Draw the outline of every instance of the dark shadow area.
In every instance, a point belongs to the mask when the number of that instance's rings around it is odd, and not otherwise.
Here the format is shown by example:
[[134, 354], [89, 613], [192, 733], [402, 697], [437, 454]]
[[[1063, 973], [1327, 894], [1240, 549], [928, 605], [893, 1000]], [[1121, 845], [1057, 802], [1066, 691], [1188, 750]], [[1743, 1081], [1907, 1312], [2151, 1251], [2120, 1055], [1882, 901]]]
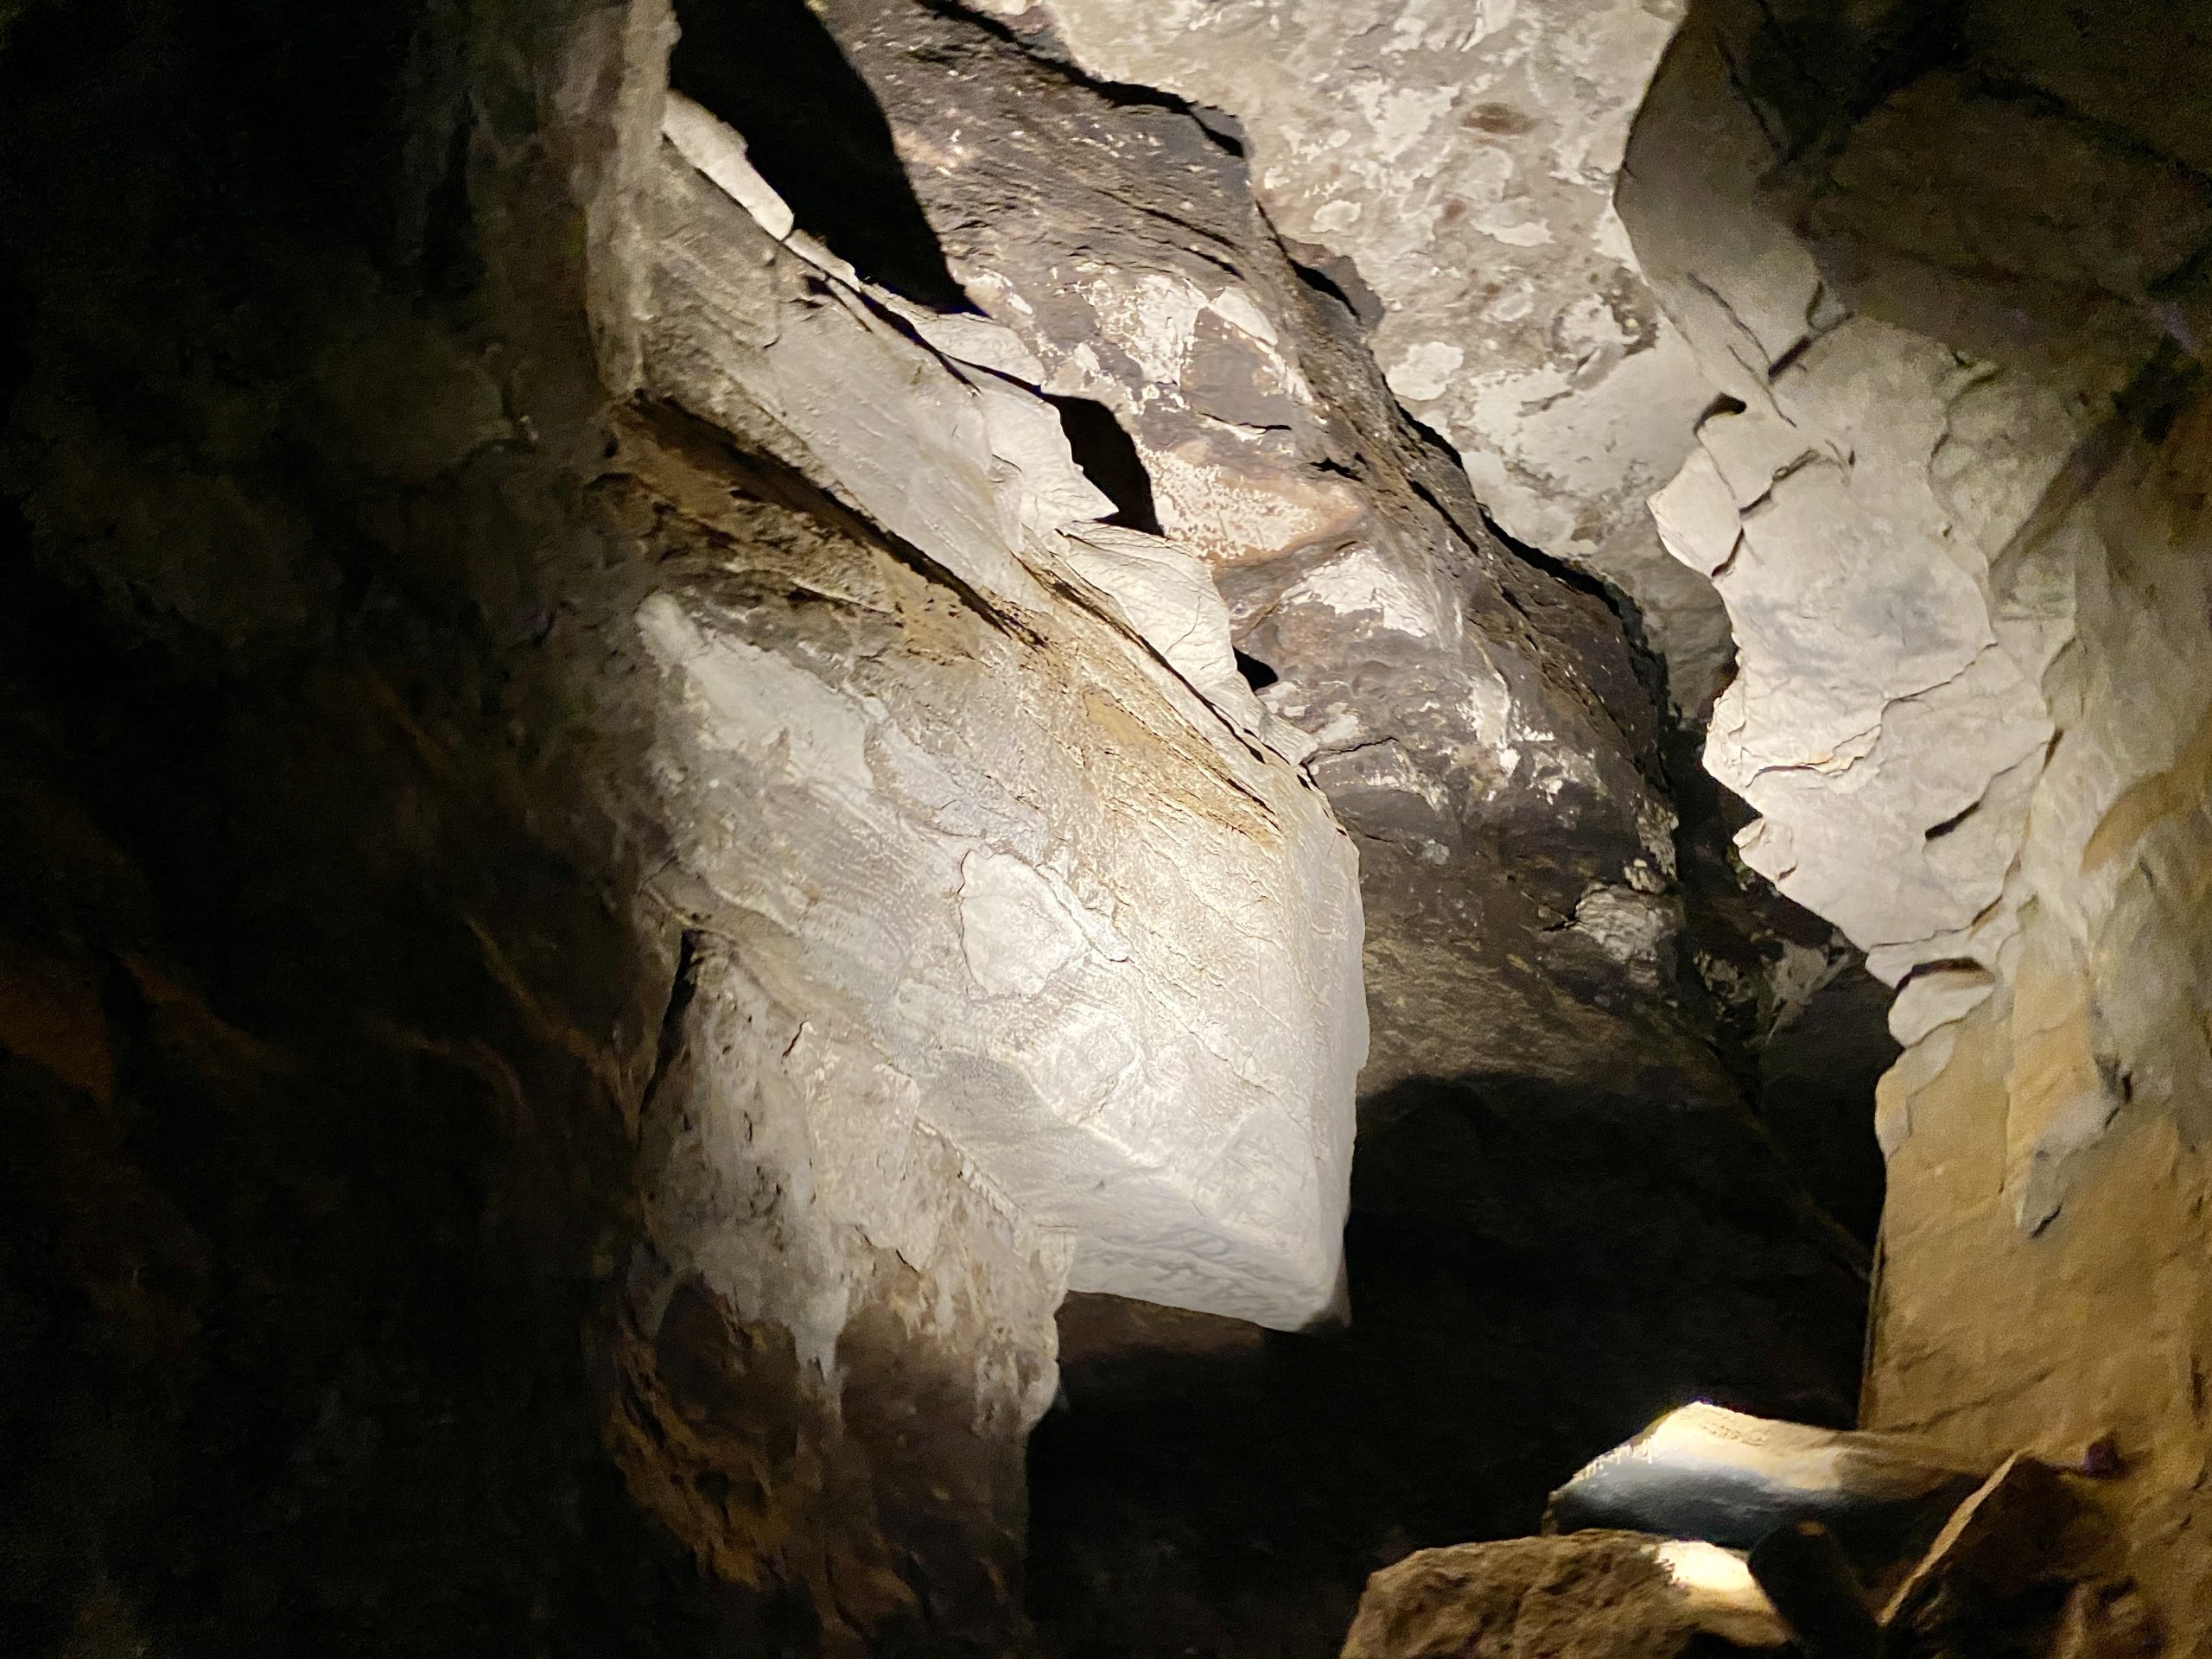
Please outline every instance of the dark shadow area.
[[[514, 904], [551, 950], [615, 986], [641, 971], [587, 879], [502, 823], [493, 777], [461, 777], [424, 727], [493, 707], [479, 613], [455, 599], [453, 560], [420, 558], [315, 416], [308, 383], [322, 353], [389, 320], [371, 306], [379, 280], [426, 308], [473, 281], [447, 128], [431, 132], [410, 172], [392, 84], [438, 25], [423, 6], [126, 5], [8, 7], [0, 16], [0, 1651], [13, 1656], [656, 1655], [728, 1651], [733, 1638], [684, 1549], [639, 1510], [604, 1450], [582, 1338], [600, 1294], [586, 1266], [621, 1213], [630, 1150], [588, 1070], [529, 1030], [461, 916]], [[493, 539], [504, 520], [448, 495], [424, 518]], [[159, 581], [203, 553], [205, 580]]]
[[1278, 683], [1281, 677], [1271, 665], [1240, 650], [1234, 652], [1234, 658], [1238, 672], [1253, 691], [1262, 690]]
[[1876, 1084], [1902, 1052], [1888, 1030], [1886, 1015], [1895, 994], [1854, 962], [1815, 994], [1798, 1014], [1769, 1035], [1759, 1053], [1758, 1114], [1762, 1123], [1813, 1197], [1856, 1237], [1872, 1248], [1878, 1228], [1886, 1179], [1885, 1161], [1875, 1134], [1872, 1106]]
[[1362, 277], [1353, 259], [1318, 245], [1280, 235], [1284, 250], [1300, 281], [1337, 304], [1351, 315], [1363, 330], [1379, 327], [1388, 312], [1384, 303]]
[[861, 272], [918, 303], [942, 310], [970, 310], [898, 159], [889, 126], [872, 92], [804, 0], [685, 0], [676, 7], [682, 32], [671, 62], [671, 84], [726, 121], [745, 138], [752, 164], [789, 204], [799, 227], [815, 234]]
[[1785, 1179], [1746, 1184], [1743, 1118], [1534, 1088], [1484, 1092], [1421, 1084], [1370, 1103], [1363, 1122], [1347, 1240], [1352, 1323], [1339, 1334], [1291, 1335], [1103, 1298], [1073, 1298], [1061, 1318], [1067, 1408], [1050, 1414], [1032, 1439], [1032, 1606], [1069, 1659], [1187, 1654], [1324, 1659], [1336, 1652], [1367, 1574], [1418, 1548], [1534, 1531], [1549, 1491], [1576, 1468], [1671, 1407], [1694, 1399], [1837, 1427], [1853, 1421], [1865, 1284], [1807, 1229]]
[[1113, 501], [1116, 509], [1109, 522], [1155, 535], [1162, 534], [1148, 473], [1133, 440], [1109, 408], [1094, 399], [1073, 396], [1045, 395], [1058, 411], [1074, 459], [1087, 478]]

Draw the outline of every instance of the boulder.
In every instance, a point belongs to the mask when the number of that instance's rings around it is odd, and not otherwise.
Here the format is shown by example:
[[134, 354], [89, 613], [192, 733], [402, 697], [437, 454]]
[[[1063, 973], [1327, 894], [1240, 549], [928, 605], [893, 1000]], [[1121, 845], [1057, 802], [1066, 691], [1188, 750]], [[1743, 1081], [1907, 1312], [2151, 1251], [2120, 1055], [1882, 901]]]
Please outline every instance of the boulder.
[[1670, 1659], [1742, 1648], [1772, 1650], [1788, 1644], [1783, 1628], [1741, 1557], [1708, 1545], [1676, 1542], [1619, 1531], [1587, 1531], [1556, 1537], [1519, 1539], [1421, 1551], [1371, 1577], [1342, 1652], [1342, 1659]]

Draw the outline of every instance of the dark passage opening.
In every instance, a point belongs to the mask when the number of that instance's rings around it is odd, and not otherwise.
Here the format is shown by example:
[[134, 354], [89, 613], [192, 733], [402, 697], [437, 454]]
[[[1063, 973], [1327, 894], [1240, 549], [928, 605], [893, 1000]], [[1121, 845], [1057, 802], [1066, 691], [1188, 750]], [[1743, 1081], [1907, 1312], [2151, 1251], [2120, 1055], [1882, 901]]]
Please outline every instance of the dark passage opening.
[[1274, 668], [1266, 663], [1240, 650], [1234, 652], [1236, 668], [1251, 689], [1256, 692], [1278, 683], [1281, 677]]
[[968, 296], [950, 272], [943, 251], [899, 161], [888, 123], [868, 86], [804, 0], [687, 0], [677, 7], [682, 34], [671, 60], [671, 83], [735, 128], [745, 139], [752, 163], [791, 207], [797, 222], [861, 272], [915, 302], [944, 310], [972, 310]]

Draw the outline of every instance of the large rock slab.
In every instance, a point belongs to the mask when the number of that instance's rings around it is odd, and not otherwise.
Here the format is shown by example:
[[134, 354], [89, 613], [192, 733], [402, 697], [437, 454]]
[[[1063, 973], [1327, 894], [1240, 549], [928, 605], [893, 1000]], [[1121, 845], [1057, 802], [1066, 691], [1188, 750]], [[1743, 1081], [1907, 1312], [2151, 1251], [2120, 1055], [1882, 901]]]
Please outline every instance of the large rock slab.
[[[1362, 1090], [1376, 1097], [1411, 1079], [1540, 1075], [1559, 1081], [1612, 1075], [1630, 1051], [1655, 1092], [1714, 1099], [1727, 1090], [1676, 984], [1673, 814], [1660, 782], [1659, 710], [1614, 617], [1598, 600], [1508, 550], [1486, 531], [1463, 473], [1404, 417], [1345, 304], [1299, 271], [1254, 200], [1237, 148], [1178, 106], [1096, 86], [971, 18], [883, 0], [838, 0], [819, 16], [882, 112], [950, 274], [1042, 366], [1048, 392], [1109, 410], [1142, 470], [1147, 512], [1212, 565], [1265, 704], [1315, 746], [1306, 764], [1361, 846], [1373, 1046]], [[693, 90], [710, 105], [720, 92], [702, 66]]]
[[[667, 692], [652, 764], [687, 908], [744, 939], [746, 964], [804, 1028], [773, 1065], [805, 1099], [823, 1197], [881, 1228], [916, 1201], [892, 1197], [914, 1136], [943, 1138], [1012, 1214], [1070, 1236], [1071, 1283], [1292, 1328], [1325, 1312], [1337, 1294], [1354, 1079], [1365, 1050], [1353, 853], [1320, 794], [1267, 741], [1273, 727], [1230, 663], [1225, 613], [1194, 556], [1170, 543], [1096, 522], [1112, 506], [1075, 468], [1052, 407], [1004, 375], [931, 347], [836, 259], [794, 249], [670, 141], [653, 182], [655, 268], [642, 359], [649, 391], [768, 447], [882, 531], [821, 537], [640, 606], [639, 636]], [[700, 518], [696, 534], [758, 543], [709, 465], [658, 462], [650, 444], [634, 470]]]
[[1802, 1520], [1821, 1523], [1872, 1565], [1904, 1558], [1932, 1535], [1949, 1510], [1975, 1488], [1981, 1473], [1929, 1447], [1896, 1439], [1758, 1418], [1702, 1402], [1673, 1410], [1638, 1436], [1588, 1464], [1552, 1496], [1547, 1525], [1567, 1531], [1612, 1526], [1748, 1550], [1780, 1527]]

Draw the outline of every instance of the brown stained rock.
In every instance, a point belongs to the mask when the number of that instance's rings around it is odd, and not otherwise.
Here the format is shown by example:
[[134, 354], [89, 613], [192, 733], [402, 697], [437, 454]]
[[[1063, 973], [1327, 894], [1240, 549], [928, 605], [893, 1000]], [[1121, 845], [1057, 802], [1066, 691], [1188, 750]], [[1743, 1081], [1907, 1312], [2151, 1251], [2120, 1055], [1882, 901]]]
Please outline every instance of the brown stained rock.
[[[1933, 7], [1784, 8], [1695, 0], [1639, 116], [1618, 200], [1647, 273], [1711, 372], [1744, 404], [1704, 423], [1701, 453], [1654, 505], [1681, 554], [1720, 574], [1744, 670], [1715, 717], [1712, 763], [1765, 815], [1742, 839], [1746, 861], [1867, 945], [1872, 971], [1903, 988], [1890, 1022], [1905, 1052], [1882, 1082], [1878, 1114], [1889, 1180], [1863, 1414], [1868, 1427], [1927, 1433], [1978, 1462], [2021, 1448], [2056, 1461], [2111, 1436], [2095, 1499], [2117, 1524], [2111, 1575], [2131, 1578], [2190, 1652], [2207, 1646], [2212, 1557], [2207, 1548], [2207, 842], [2206, 407], [2186, 359], [2202, 346], [2189, 313], [2208, 225], [2201, 96], [2202, 8], [2125, 3], [1968, 5], [1962, 36], [1910, 38], [1949, 14]], [[1835, 700], [1870, 670], [1882, 683]]]
[[1768, 1648], [1783, 1645], [1781, 1629], [1756, 1603], [1722, 1609], [1717, 1597], [1695, 1591], [1666, 1563], [1662, 1541], [1640, 1534], [1592, 1531], [1557, 1537], [1522, 1539], [1422, 1551], [1372, 1576], [1343, 1649], [1342, 1659], [1674, 1659], [1738, 1650], [1715, 1632], [1717, 1626]]
[[1914, 1659], [2044, 1653], [2057, 1638], [2063, 1605], [2088, 1642], [2102, 1605], [2069, 1582], [2094, 1555], [2101, 1534], [2058, 1469], [2018, 1454], [2009, 1458], [1957, 1510], [1888, 1600], [1881, 1617], [1892, 1653]]

